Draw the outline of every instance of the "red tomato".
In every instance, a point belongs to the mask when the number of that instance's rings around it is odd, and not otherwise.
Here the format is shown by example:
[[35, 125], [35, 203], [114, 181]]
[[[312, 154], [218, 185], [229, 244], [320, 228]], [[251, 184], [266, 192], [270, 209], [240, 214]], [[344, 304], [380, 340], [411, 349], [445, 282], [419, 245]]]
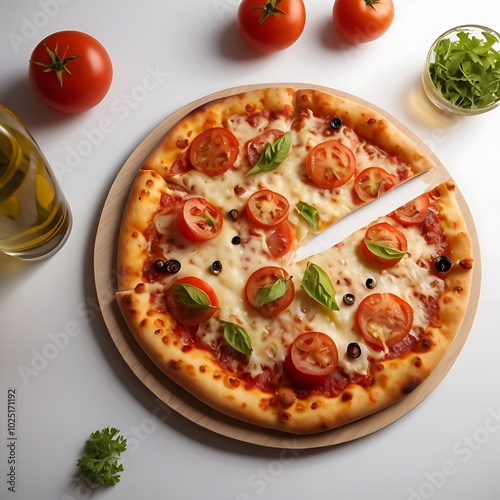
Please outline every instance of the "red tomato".
[[251, 48], [263, 53], [269, 53], [285, 49], [293, 44], [300, 36], [305, 26], [306, 18], [306, 12], [303, 0], [243, 0], [240, 4], [237, 14], [237, 27], [242, 40]]
[[[207, 321], [216, 313], [219, 306], [219, 302], [216, 293], [208, 283], [198, 277], [189, 276], [178, 280], [166, 291], [166, 298], [167, 308], [174, 319], [178, 322], [187, 326], [197, 326]], [[190, 285], [205, 294], [208, 298], [210, 305], [204, 308], [193, 307], [182, 302], [175, 292], [175, 285], [184, 284]]]
[[267, 189], [254, 192], [248, 199], [246, 207], [246, 213], [251, 224], [260, 227], [273, 227], [284, 221], [288, 216], [290, 205], [286, 198], [282, 195]]
[[268, 232], [266, 238], [266, 242], [269, 252], [275, 259], [283, 256], [290, 252], [295, 246], [295, 237], [292, 225], [287, 220], [285, 220], [278, 225], [271, 228]]
[[382, 348], [386, 346], [390, 348], [404, 338], [409, 332], [413, 323], [413, 309], [405, 300], [391, 293], [376, 293], [367, 296], [360, 303], [356, 313], [356, 317], [358, 325], [363, 335], [367, 341], [376, 346]]
[[306, 161], [306, 167], [309, 178], [319, 187], [327, 189], [334, 189], [342, 186], [353, 176], [356, 168], [356, 161], [353, 152], [347, 147], [340, 142], [332, 139], [316, 145], [308, 154]]
[[234, 165], [239, 153], [239, 142], [232, 132], [222, 127], [214, 127], [201, 132], [192, 142], [190, 148], [190, 161], [195, 169], [211, 177], [221, 175]]
[[44, 104], [57, 111], [70, 114], [83, 112], [95, 106], [102, 101], [109, 89], [112, 81], [113, 71], [111, 60], [106, 50], [96, 39], [87, 34], [76, 31], [62, 31], [50, 35], [37, 44], [31, 55], [29, 65], [29, 76], [30, 82], [35, 92]]
[[356, 176], [354, 183], [354, 189], [358, 197], [363, 201], [370, 201], [375, 199], [393, 188], [397, 183], [397, 178], [385, 170], [379, 167], [370, 167], [363, 170]]
[[427, 214], [430, 204], [430, 199], [427, 194], [423, 194], [410, 202], [395, 210], [392, 215], [398, 222], [405, 226], [414, 225], [423, 222]]
[[306, 332], [297, 337], [292, 344], [288, 355], [285, 359], [284, 367], [294, 382], [304, 386], [316, 385], [320, 383], [335, 370], [338, 364], [338, 351], [335, 343], [332, 338], [324, 333], [318, 332]]
[[223, 222], [222, 216], [219, 210], [203, 198], [195, 197], [186, 200], [178, 214], [178, 225], [180, 233], [187, 239], [194, 242], [202, 242], [216, 237], [220, 232], [222, 228]]
[[[292, 303], [295, 293], [294, 282], [290, 279], [287, 280], [289, 276], [288, 272], [280, 267], [269, 266], [259, 269], [251, 274], [247, 282], [245, 288], [245, 294], [248, 302], [252, 308], [267, 317], [272, 317], [284, 311]], [[284, 294], [276, 299], [259, 306], [256, 303], [260, 293], [265, 287], [274, 285], [279, 279], [286, 280], [286, 287]]]
[[[369, 226], [361, 243], [361, 248], [363, 253], [367, 259], [374, 263], [384, 267], [391, 267], [396, 265], [401, 259], [403, 255], [396, 256], [391, 258], [391, 250], [398, 252], [407, 252], [408, 248], [407, 240], [405, 236], [400, 230], [388, 223], [384, 222]], [[373, 244], [380, 245], [390, 250], [387, 252], [382, 252], [382, 256], [377, 254], [375, 250], [369, 248], [368, 244]]]
[[272, 144], [285, 134], [283, 131], [276, 129], [269, 129], [256, 136], [252, 140], [248, 142], [247, 147], [247, 155], [249, 163], [253, 167], [258, 161], [260, 157], [267, 147], [268, 145]]
[[392, 0], [335, 0], [333, 8], [333, 21], [334, 27], [338, 34], [343, 37], [346, 41], [352, 44], [364, 43], [372, 41], [383, 35], [389, 28], [392, 23], [394, 16], [394, 6]]

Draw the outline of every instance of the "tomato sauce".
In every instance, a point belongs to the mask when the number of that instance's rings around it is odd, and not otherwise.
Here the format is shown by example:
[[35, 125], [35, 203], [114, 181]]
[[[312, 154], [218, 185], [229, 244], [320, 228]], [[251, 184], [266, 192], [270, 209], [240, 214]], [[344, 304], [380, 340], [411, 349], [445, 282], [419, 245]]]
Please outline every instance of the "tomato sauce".
[[420, 340], [410, 334], [407, 334], [403, 339], [392, 347], [390, 351], [385, 357], [386, 360], [397, 358], [401, 357], [411, 352], [413, 352], [419, 341]]
[[[143, 273], [143, 277], [144, 281], [152, 283], [160, 279], [160, 273], [155, 269], [154, 262], [158, 259], [162, 259], [166, 256], [163, 255], [163, 249], [161, 245], [163, 238], [162, 234], [158, 232], [152, 221], [148, 229], [142, 233], [148, 244], [148, 258], [144, 266]], [[182, 199], [178, 198], [166, 193], [162, 193], [157, 208], [157, 213], [161, 215], [167, 215], [178, 209], [182, 204]]]
[[443, 255], [450, 256], [450, 251], [449, 246], [442, 228], [439, 222], [439, 217], [435, 210], [430, 209], [420, 227], [421, 232], [423, 236], [429, 244], [434, 245], [437, 249], [438, 255], [435, 256]]

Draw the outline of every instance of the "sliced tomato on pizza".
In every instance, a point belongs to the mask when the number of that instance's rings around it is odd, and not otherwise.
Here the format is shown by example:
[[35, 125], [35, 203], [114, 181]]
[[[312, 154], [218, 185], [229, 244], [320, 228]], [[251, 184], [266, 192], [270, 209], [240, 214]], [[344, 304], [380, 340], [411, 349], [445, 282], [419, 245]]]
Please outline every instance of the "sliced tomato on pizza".
[[398, 187], [401, 183], [433, 167], [433, 161], [385, 116], [357, 103], [324, 92], [278, 87], [253, 91], [211, 102], [184, 117], [168, 132], [145, 161], [133, 184], [119, 234], [117, 301], [133, 335], [141, 347], [168, 376], [208, 405], [240, 420], [293, 433], [316, 433], [359, 419], [397, 401], [420, 385], [436, 367], [455, 337], [467, 308], [473, 265], [470, 236], [454, 195], [454, 183], [445, 183], [357, 231], [343, 241], [303, 261], [294, 261], [295, 251], [312, 237], [353, 211]]

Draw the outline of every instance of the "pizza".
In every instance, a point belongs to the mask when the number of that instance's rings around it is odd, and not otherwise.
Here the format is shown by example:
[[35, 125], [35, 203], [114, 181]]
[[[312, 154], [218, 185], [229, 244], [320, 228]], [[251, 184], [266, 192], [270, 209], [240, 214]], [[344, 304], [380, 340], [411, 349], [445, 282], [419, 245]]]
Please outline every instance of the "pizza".
[[316, 252], [301, 259], [296, 256], [336, 222], [421, 173], [436, 168], [432, 159], [399, 127], [378, 110], [328, 92], [282, 86], [252, 90], [210, 101], [185, 115], [166, 132], [138, 170], [125, 207], [119, 233], [117, 260], [118, 289], [115, 295], [124, 318], [138, 345], [171, 380], [212, 408], [245, 423], [294, 434], [311, 434], [327, 431], [368, 416], [404, 398], [426, 380], [442, 360], [460, 329], [470, 297], [473, 263], [471, 238], [457, 199], [457, 188], [451, 179], [437, 185], [388, 214], [374, 216], [372, 222], [330, 247], [314, 246]]

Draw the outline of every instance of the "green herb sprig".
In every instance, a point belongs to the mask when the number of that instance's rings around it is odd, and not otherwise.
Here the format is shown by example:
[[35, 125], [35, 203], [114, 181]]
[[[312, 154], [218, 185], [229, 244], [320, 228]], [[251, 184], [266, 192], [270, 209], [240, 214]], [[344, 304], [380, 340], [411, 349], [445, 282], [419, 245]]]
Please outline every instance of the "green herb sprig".
[[282, 136], [272, 144], [268, 144], [264, 151], [257, 162], [250, 171], [248, 171], [246, 175], [251, 175], [259, 172], [263, 172], [272, 170], [279, 166], [288, 156], [290, 148], [292, 144], [292, 135], [290, 131]]
[[302, 280], [302, 286], [309, 296], [324, 306], [331, 310], [338, 311], [339, 309], [338, 305], [335, 299], [335, 291], [328, 275], [321, 267], [311, 262], [308, 262]]
[[277, 300], [285, 295], [288, 289], [288, 284], [292, 277], [286, 279], [284, 278], [280, 278], [273, 283], [265, 286], [260, 290], [255, 301], [254, 306], [257, 307], [261, 307], [266, 304], [273, 302]]
[[456, 41], [446, 37], [438, 42], [434, 49], [435, 59], [429, 66], [429, 74], [432, 82], [438, 92], [451, 103], [461, 108], [472, 109], [483, 108], [494, 103], [500, 99], [500, 52], [493, 47], [499, 41], [496, 36], [486, 31], [482, 32], [484, 39], [479, 38], [464, 31], [458, 33]]
[[224, 337], [228, 344], [236, 350], [247, 356], [247, 357], [251, 355], [253, 351], [250, 338], [246, 331], [240, 326], [230, 322], [223, 322], [224, 326]]
[[96, 484], [107, 485], [116, 485], [120, 480], [120, 473], [124, 470], [123, 465], [119, 462], [120, 456], [126, 449], [127, 445], [127, 441], [124, 437], [119, 435], [119, 430], [115, 428], [106, 428], [91, 433], [89, 438], [86, 442], [85, 449], [85, 455], [78, 460], [77, 465], [83, 475], [92, 482]]
[[206, 310], [212, 308], [210, 300], [207, 294], [202, 290], [192, 285], [185, 283], [178, 283], [173, 286], [173, 291], [178, 300], [183, 304], [194, 309]]
[[299, 214], [307, 221], [314, 231], [317, 231], [320, 218], [319, 217], [319, 213], [317, 209], [313, 206], [305, 202], [300, 201], [297, 205], [297, 209]]
[[384, 242], [374, 241], [365, 241], [365, 244], [372, 254], [387, 260], [401, 258], [405, 256], [407, 252], [393, 248], [389, 246]]

